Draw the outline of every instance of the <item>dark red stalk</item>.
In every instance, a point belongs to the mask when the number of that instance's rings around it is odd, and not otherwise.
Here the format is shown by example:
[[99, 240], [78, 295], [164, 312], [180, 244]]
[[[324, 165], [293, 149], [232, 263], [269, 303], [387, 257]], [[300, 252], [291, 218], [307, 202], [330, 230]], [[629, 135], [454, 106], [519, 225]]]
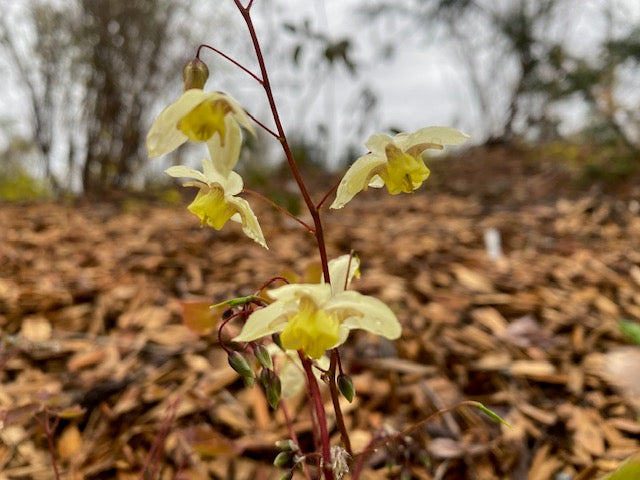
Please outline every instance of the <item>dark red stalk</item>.
[[260, 45], [250, 13], [250, 9], [253, 3], [251, 0], [245, 8], [239, 0], [233, 0], [246, 23], [254, 48], [262, 77], [260, 82], [264, 89], [275, 123], [279, 141], [283, 149], [288, 164], [300, 191], [306, 205], [313, 219], [315, 227], [315, 234], [317, 241], [323, 273], [326, 282], [330, 284], [330, 277], [328, 267], [328, 259], [327, 255], [323, 229], [319, 211], [312, 199], [300, 173], [289, 145], [280, 118], [269, 79], [268, 73]]

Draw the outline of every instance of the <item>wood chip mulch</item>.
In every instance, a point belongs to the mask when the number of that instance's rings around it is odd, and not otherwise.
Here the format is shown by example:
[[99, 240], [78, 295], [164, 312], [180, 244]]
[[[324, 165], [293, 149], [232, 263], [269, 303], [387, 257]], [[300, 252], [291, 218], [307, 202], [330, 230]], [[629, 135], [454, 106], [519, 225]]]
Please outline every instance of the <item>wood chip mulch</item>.
[[[520, 199], [509, 194], [489, 205], [476, 195], [426, 189], [416, 194], [392, 197], [368, 190], [340, 211], [324, 214], [331, 257], [355, 250], [362, 261], [362, 275], [352, 288], [384, 300], [403, 322], [403, 337], [392, 343], [356, 331], [340, 352], [358, 391], [354, 404], [343, 403], [355, 452], [373, 439], [389, 435], [463, 400], [477, 400], [500, 415], [511, 427], [495, 423], [479, 410], [464, 406], [444, 414], [370, 456], [363, 478], [583, 480], [597, 478], [640, 449], [640, 350], [621, 333], [619, 320], [640, 321], [640, 205], [636, 199], [589, 192], [569, 198], [560, 192], [529, 202], [522, 189], [537, 187], [541, 174], [519, 182]], [[271, 249], [265, 252], [230, 226], [221, 232], [199, 228], [198, 219], [183, 209], [131, 202], [120, 206], [98, 203], [77, 206], [52, 204], [1, 206], [0, 216], [0, 479], [55, 479], [45, 428], [55, 427], [53, 448], [62, 479], [277, 479], [280, 472], [269, 464], [277, 452], [273, 443], [288, 436], [282, 411], [271, 412], [260, 388], [245, 389], [218, 346], [216, 334], [199, 335], [181, 322], [184, 303], [195, 299], [215, 302], [252, 293], [260, 284], [279, 273], [304, 272], [315, 259], [313, 238], [251, 197]], [[312, 445], [308, 410], [300, 398], [288, 402], [296, 431], [305, 446]], [[498, 233], [502, 248], [490, 259], [484, 238]], [[224, 338], [238, 331], [239, 325], [232, 325]], [[330, 418], [335, 444], [340, 439]]]

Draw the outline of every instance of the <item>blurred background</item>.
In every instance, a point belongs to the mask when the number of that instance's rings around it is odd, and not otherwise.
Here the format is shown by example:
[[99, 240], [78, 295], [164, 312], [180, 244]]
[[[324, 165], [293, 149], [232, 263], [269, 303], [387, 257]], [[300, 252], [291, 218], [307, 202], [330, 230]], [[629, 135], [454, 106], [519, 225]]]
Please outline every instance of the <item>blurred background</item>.
[[[624, 176], [637, 169], [640, 144], [640, 4], [633, 0], [315, 0], [256, 0], [253, 10], [285, 126], [301, 161], [329, 171], [347, 165], [364, 152], [363, 142], [371, 133], [413, 130], [428, 125], [450, 125], [472, 134], [474, 145], [515, 143], [552, 152], [560, 161], [575, 162], [598, 175]], [[171, 181], [160, 173], [173, 162], [197, 164], [201, 156], [186, 148], [167, 158], [148, 161], [143, 140], [154, 117], [181, 93], [181, 68], [202, 42], [215, 46], [254, 71], [258, 70], [245, 27], [232, 1], [108, 0], [30, 0], [23, 2], [0, 1], [0, 70], [3, 80], [0, 101], [0, 197], [6, 200], [73, 193], [164, 188]], [[271, 122], [263, 91], [250, 77], [208, 50], [202, 55], [213, 73], [206, 88], [226, 91], [266, 124]], [[277, 167], [280, 157], [276, 142], [265, 134], [252, 141], [242, 167], [258, 177]]]

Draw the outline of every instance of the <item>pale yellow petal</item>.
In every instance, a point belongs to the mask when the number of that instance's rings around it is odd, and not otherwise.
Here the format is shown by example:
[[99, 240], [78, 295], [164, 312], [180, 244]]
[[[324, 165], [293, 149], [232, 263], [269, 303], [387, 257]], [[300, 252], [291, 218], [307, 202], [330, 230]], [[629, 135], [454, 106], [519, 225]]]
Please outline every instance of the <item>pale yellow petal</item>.
[[354, 255], [343, 255], [330, 261], [328, 265], [331, 284], [332, 294], [336, 294], [345, 290], [349, 285], [354, 276], [359, 275], [360, 262], [358, 257]]
[[191, 178], [207, 184], [208, 180], [206, 176], [201, 172], [192, 168], [182, 165], [177, 165], [168, 168], [164, 171], [169, 175], [176, 178]]
[[147, 136], [146, 143], [149, 156], [153, 158], [159, 156], [169, 153], [187, 141], [187, 136], [182, 133], [177, 126], [181, 119], [203, 101], [212, 94], [207, 93], [200, 89], [190, 89], [183, 93], [181, 97], [176, 101], [163, 110], [154, 122]]
[[376, 176], [373, 176], [368, 186], [374, 188], [381, 188], [385, 186], [384, 180], [378, 175], [374, 175]]
[[[226, 200], [229, 206], [235, 209], [240, 216], [240, 222], [242, 225], [242, 229], [246, 236], [247, 236], [265, 248], [268, 249], [266, 242], [257, 218], [246, 200], [238, 197], [233, 197], [229, 196]], [[233, 216], [231, 220], [237, 221], [237, 217]]]
[[382, 155], [384, 155], [386, 145], [393, 142], [393, 139], [389, 136], [385, 134], [375, 134], [370, 136], [364, 144], [367, 149], [372, 153]]
[[371, 180], [376, 174], [379, 168], [386, 164], [386, 159], [376, 154], [369, 153], [357, 159], [346, 172], [338, 187], [335, 199], [330, 208], [335, 209], [341, 208], [353, 198], [358, 193], [367, 188]]
[[238, 342], [248, 342], [256, 340], [280, 331], [286, 326], [288, 316], [294, 312], [298, 307], [294, 304], [288, 304], [284, 302], [274, 302], [274, 303], [253, 312], [246, 321], [239, 335], [231, 340]]
[[455, 129], [448, 127], [436, 127], [423, 128], [403, 137], [400, 134], [393, 139], [395, 144], [404, 151], [414, 145], [426, 143], [431, 143], [439, 145], [460, 145], [471, 137]]
[[329, 285], [325, 284], [289, 284], [270, 290], [269, 291], [269, 296], [279, 301], [290, 303], [297, 303], [300, 298], [304, 296], [311, 298], [319, 307], [330, 299], [331, 295], [331, 289]]
[[231, 107], [234, 113], [234, 116], [237, 122], [250, 132], [254, 136], [256, 135], [255, 131], [249, 118], [242, 106], [233, 98], [225, 94], [219, 92], [215, 92], [222, 98], [224, 98]]
[[392, 340], [400, 337], [401, 333], [401, 327], [397, 318], [388, 306], [379, 300], [373, 297], [364, 295], [354, 291], [345, 291], [333, 297], [324, 307], [328, 311], [342, 312], [343, 315], [347, 315], [342, 322], [342, 327], [349, 329], [362, 329]]
[[204, 167], [205, 176], [207, 172], [213, 169], [219, 172], [224, 176], [228, 175], [232, 171], [239, 159], [242, 143], [242, 135], [241, 128], [231, 115], [227, 115], [224, 120], [225, 124], [226, 135], [224, 145], [222, 147], [220, 135], [215, 135], [206, 143], [210, 154], [210, 159]]
[[287, 399], [293, 398], [302, 392], [306, 385], [306, 377], [303, 369], [300, 363], [296, 363], [292, 360], [284, 362], [278, 373], [281, 381], [281, 391], [282, 398]]
[[219, 183], [224, 189], [226, 195], [234, 196], [238, 194], [242, 191], [243, 187], [243, 181], [241, 176], [236, 172], [232, 171], [225, 177], [221, 176], [220, 174], [216, 172], [210, 177], [207, 177], [212, 179], [217, 178]]

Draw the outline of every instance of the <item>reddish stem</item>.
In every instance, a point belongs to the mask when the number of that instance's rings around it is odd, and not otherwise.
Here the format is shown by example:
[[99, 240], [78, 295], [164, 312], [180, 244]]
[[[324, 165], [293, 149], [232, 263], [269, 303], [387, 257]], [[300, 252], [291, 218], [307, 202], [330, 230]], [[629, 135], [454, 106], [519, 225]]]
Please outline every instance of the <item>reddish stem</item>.
[[391, 436], [385, 437], [381, 439], [373, 439], [361, 452], [357, 454], [357, 461], [352, 476], [353, 480], [358, 480], [359, 477], [364, 466], [364, 462], [367, 455], [376, 449], [381, 447], [389, 443], [404, 437], [425, 425], [437, 416], [450, 412], [462, 406], [472, 406], [477, 408], [479, 402], [467, 400], [447, 408], [441, 409], [435, 412], [418, 422], [406, 428], [400, 432]]
[[260, 292], [269, 286], [276, 281], [280, 280], [281, 281], [286, 284], [290, 284], [289, 280], [284, 277], [280, 276], [275, 276], [277, 277], [273, 277], [263, 284], [257, 291], [258, 293]]
[[232, 58], [221, 51], [209, 45], [205, 44], [201, 44], [197, 49], [196, 58], [200, 60], [200, 50], [203, 48], [207, 48], [213, 51], [227, 60], [245, 72], [253, 78], [259, 83], [261, 84], [263, 83], [262, 79], [238, 62]]
[[56, 416], [56, 420], [51, 424], [49, 413], [49, 408], [45, 406], [44, 411], [44, 420], [40, 420], [36, 418], [43, 427], [48, 443], [48, 447], [56, 480], [60, 480], [61, 479], [57, 463], [55, 452], [54, 437], [54, 433], [59, 423], [60, 418]]
[[239, 317], [248, 317], [252, 312], [253, 314], [253, 309], [244, 309], [231, 315], [227, 318], [223, 320], [218, 329], [217, 335], [220, 347], [229, 355], [231, 351], [224, 343], [222, 337], [222, 332], [225, 326], [232, 320]]
[[330, 195], [336, 191], [340, 183], [341, 182], [338, 182], [328, 191], [322, 199], [316, 206], [316, 207], [319, 211]]
[[319, 211], [312, 199], [300, 173], [289, 145], [281, 121], [274, 97], [261, 48], [250, 13], [250, 9], [253, 2], [250, 1], [247, 7], [243, 7], [240, 0], [233, 0], [246, 23], [254, 48], [262, 77], [262, 85], [265, 91], [275, 123], [279, 141], [285, 154], [287, 162], [298, 186], [305, 203], [314, 221], [315, 231], [325, 282], [330, 283], [330, 277], [328, 267], [328, 260], [322, 224]]
[[279, 135], [259, 120], [249, 112], [245, 110], [246, 115], [252, 119], [256, 124], [270, 135], [274, 137], [275, 139], [279, 139]]
[[307, 380], [316, 414], [320, 430], [321, 439], [322, 463], [321, 467], [324, 473], [326, 480], [332, 480], [334, 479], [330, 449], [330, 441], [327, 426], [326, 414], [322, 400], [321, 393], [316, 379], [312, 369], [312, 363], [310, 359], [306, 357], [302, 351], [298, 351], [299, 356], [306, 374]]
[[[295, 444], [298, 448], [301, 455], [303, 455], [297, 435], [293, 426], [293, 423], [289, 414], [288, 409], [284, 400], [280, 400], [280, 407], [283, 413], [291, 439]], [[307, 467], [306, 463], [301, 462], [301, 467], [306, 480], [311, 480], [310, 474]]]
[[276, 209], [285, 215], [294, 220], [303, 226], [308, 231], [315, 234], [314, 228], [310, 226], [300, 219], [279, 205], [260, 193], [249, 189], [244, 188], [242, 192], [255, 196]]

